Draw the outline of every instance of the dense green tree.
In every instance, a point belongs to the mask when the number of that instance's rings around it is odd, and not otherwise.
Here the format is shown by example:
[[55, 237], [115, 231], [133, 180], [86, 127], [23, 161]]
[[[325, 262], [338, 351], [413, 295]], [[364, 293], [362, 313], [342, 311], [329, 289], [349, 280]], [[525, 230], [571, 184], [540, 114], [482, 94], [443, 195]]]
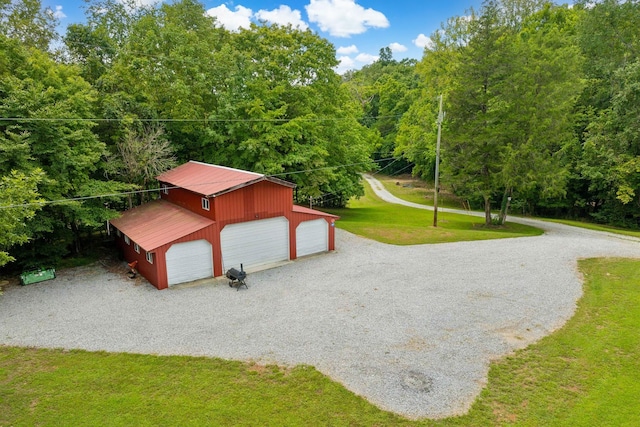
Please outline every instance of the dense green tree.
[[367, 161], [375, 135], [357, 122], [358, 113], [339, 77], [333, 69], [337, 64], [334, 47], [327, 41], [308, 31], [278, 26], [255, 26], [233, 35], [232, 41], [235, 51], [235, 65], [218, 94], [218, 108], [212, 117], [211, 130], [212, 144], [208, 145], [205, 160], [269, 174], [277, 174], [298, 184], [298, 195], [301, 199], [329, 194], [335, 204], [344, 204], [350, 196], [363, 194], [358, 172], [368, 170], [372, 165]]
[[44, 175], [40, 169], [35, 169], [28, 175], [14, 170], [7, 174], [0, 175], [0, 267], [16, 259], [8, 253], [13, 246], [26, 243], [29, 239], [30, 234], [26, 222], [34, 217], [41, 201], [36, 187]]
[[86, 23], [76, 23], [69, 25], [63, 39], [66, 47], [67, 61], [80, 65], [83, 78], [93, 84], [105, 73], [114, 62], [129, 38], [134, 24], [143, 16], [154, 9], [151, 7], [147, 7], [134, 0], [84, 0], [86, 4], [85, 11]]
[[56, 31], [57, 20], [53, 12], [50, 8], [43, 8], [40, 0], [0, 0], [0, 33], [9, 38], [18, 40], [26, 46], [35, 48], [44, 51], [48, 50], [51, 42], [59, 37]]
[[[33, 49], [26, 49], [16, 41], [0, 36], [0, 149], [0, 154], [5, 160], [0, 170], [5, 177], [16, 168], [28, 178], [41, 169], [45, 174], [39, 181], [38, 192], [46, 200], [58, 200], [93, 194], [96, 187], [110, 187], [95, 175], [104, 152], [104, 146], [91, 130], [94, 124], [86, 119], [94, 116], [93, 104], [97, 94], [79, 75], [75, 67], [55, 63], [46, 53]], [[28, 234], [33, 243], [25, 249], [42, 250], [53, 256], [63, 256], [68, 249], [78, 245], [80, 232], [85, 228], [100, 223], [114, 213], [102, 206], [97, 209], [82, 202], [50, 204], [43, 207], [28, 224]]]
[[460, 52], [469, 42], [470, 35], [469, 24], [475, 20], [475, 12], [471, 10], [468, 17], [455, 17], [449, 18], [439, 31], [434, 32], [431, 37], [432, 45], [426, 48], [422, 60], [416, 65], [416, 72], [419, 79], [416, 87], [406, 98], [413, 100], [406, 112], [399, 120], [398, 130], [395, 147], [395, 154], [403, 157], [414, 164], [412, 174], [427, 179], [433, 179], [435, 170], [438, 103], [439, 96], [448, 92], [452, 84], [453, 72], [459, 61]]
[[96, 84], [101, 94], [101, 113], [111, 121], [97, 129], [104, 141], [115, 151], [115, 144], [125, 136], [132, 124], [140, 131], [143, 122], [158, 121], [164, 124], [167, 136], [180, 160], [194, 159], [203, 160], [203, 151], [209, 140], [206, 122], [212, 112], [216, 110], [217, 100], [216, 96], [222, 85], [221, 81], [228, 73], [227, 64], [233, 64], [233, 52], [227, 48], [229, 33], [220, 28], [216, 28], [214, 19], [206, 16], [203, 6], [195, 1], [185, 0], [171, 5], [163, 4], [159, 8], [137, 11], [135, 17], [127, 20], [126, 33], [117, 50], [117, 55]]
[[387, 173], [399, 172], [407, 169], [408, 163], [403, 160], [393, 160], [400, 120], [403, 115], [410, 107], [414, 100], [414, 91], [418, 84], [418, 78], [415, 72], [416, 61], [411, 59], [396, 61], [392, 59], [389, 47], [380, 49], [380, 59], [369, 65], [365, 66], [359, 70], [346, 73], [343, 80], [353, 98], [361, 108], [361, 115], [360, 122], [371, 129], [377, 131], [380, 136], [379, 143], [375, 145], [373, 157]]
[[[136, 185], [138, 189], [150, 190], [156, 187], [155, 178], [163, 172], [177, 165], [172, 147], [166, 137], [164, 129], [161, 125], [149, 125], [142, 128], [139, 132], [129, 129], [116, 145], [116, 153], [108, 155], [107, 172], [119, 177], [122, 181]], [[140, 193], [140, 204], [149, 198], [147, 191]], [[134, 194], [129, 194], [129, 209], [133, 206]]]
[[591, 182], [592, 190], [598, 191], [607, 201], [607, 206], [599, 213], [600, 219], [620, 225], [635, 227], [640, 227], [640, 153], [640, 73], [640, 58], [634, 62], [620, 68], [613, 77], [612, 81], [615, 88], [609, 107], [601, 112], [589, 126], [584, 149], [582, 172]]
[[[582, 11], [577, 26], [578, 43], [585, 57], [583, 72], [588, 83], [584, 89], [578, 107], [581, 117], [576, 126], [583, 137], [582, 145], [574, 151], [573, 172], [570, 183], [572, 190], [569, 200], [572, 213], [579, 216], [589, 215], [597, 221], [637, 226], [638, 207], [628, 199], [634, 186], [626, 179], [623, 165], [631, 166], [627, 161], [636, 155], [632, 144], [628, 144], [627, 132], [621, 132], [620, 124], [626, 120], [624, 110], [619, 107], [625, 102], [621, 100], [622, 93], [632, 91], [633, 64], [640, 59], [640, 4], [636, 1], [605, 0], [594, 4], [583, 1], [577, 2], [575, 9]], [[632, 110], [634, 105], [627, 104]]]
[[507, 35], [507, 28], [499, 23], [499, 5], [493, 1], [484, 4], [479, 16], [469, 24], [469, 29], [472, 36], [468, 44], [461, 52], [458, 65], [454, 68], [451, 88], [447, 95], [448, 129], [443, 139], [444, 177], [443, 182], [448, 182], [457, 194], [469, 197], [481, 197], [484, 205], [486, 223], [491, 225], [491, 204], [494, 193], [501, 187], [500, 173], [503, 167], [502, 160], [502, 142], [499, 138], [498, 112], [492, 108], [495, 94], [495, 88], [503, 83], [506, 76], [505, 68], [510, 58], [504, 58], [505, 51], [499, 51], [498, 46]]
[[[575, 106], [583, 84], [581, 74], [582, 58], [575, 41], [575, 23], [578, 15], [571, 9], [547, 5], [524, 20], [519, 31], [504, 49], [509, 52], [505, 80], [496, 89], [499, 95], [493, 108], [497, 111], [500, 131], [499, 139], [503, 147], [503, 167], [501, 175], [505, 197], [517, 190], [518, 199], [544, 200], [553, 197], [564, 197], [570, 159], [569, 154], [578, 141], [574, 128], [576, 120]], [[502, 209], [501, 218], [506, 213]]]
[[[459, 195], [472, 200], [482, 199], [487, 224], [492, 223], [491, 208], [502, 197], [506, 200], [515, 192], [524, 197], [547, 197], [564, 194], [566, 171], [562, 151], [575, 141], [572, 112], [580, 89], [580, 56], [572, 35], [574, 14], [566, 8], [557, 8], [539, 1], [506, 0], [485, 2], [479, 14], [472, 13], [470, 18], [451, 20], [443, 31], [434, 35], [434, 47], [426, 52], [418, 72], [430, 79], [422, 90], [424, 95], [403, 120], [398, 148], [424, 166], [417, 166], [417, 171], [424, 174], [429, 171], [433, 162], [435, 135], [435, 101], [439, 91], [446, 96], [447, 124], [443, 138], [443, 180]], [[506, 209], [502, 209], [500, 221], [504, 220]]]

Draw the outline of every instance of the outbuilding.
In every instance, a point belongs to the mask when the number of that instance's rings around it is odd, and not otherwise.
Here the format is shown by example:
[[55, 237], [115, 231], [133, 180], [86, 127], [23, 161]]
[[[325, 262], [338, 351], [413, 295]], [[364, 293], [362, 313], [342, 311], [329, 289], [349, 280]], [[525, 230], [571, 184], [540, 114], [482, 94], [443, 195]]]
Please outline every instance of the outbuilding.
[[161, 189], [161, 198], [122, 213], [120, 217], [110, 222], [116, 230], [116, 240], [127, 261], [138, 261], [137, 270], [160, 290], [173, 285], [209, 277], [221, 276], [230, 268], [240, 268], [241, 263], [246, 271], [253, 271], [303, 256], [335, 250], [335, 223], [337, 216], [293, 204], [293, 183], [260, 174], [226, 167], [192, 161], [157, 176]]

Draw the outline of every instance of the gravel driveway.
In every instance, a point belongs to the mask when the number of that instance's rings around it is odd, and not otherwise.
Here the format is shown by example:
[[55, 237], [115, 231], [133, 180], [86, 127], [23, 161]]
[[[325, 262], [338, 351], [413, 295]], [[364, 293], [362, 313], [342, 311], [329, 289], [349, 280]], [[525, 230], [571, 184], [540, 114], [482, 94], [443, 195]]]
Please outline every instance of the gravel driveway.
[[0, 343], [10, 345], [71, 348], [142, 353], [202, 355], [267, 363], [312, 365], [380, 407], [413, 418], [427, 417], [436, 418], [466, 412], [485, 383], [490, 361], [533, 342], [562, 325], [571, 316], [582, 289], [576, 266], [577, 258], [609, 256], [640, 257], [640, 240], [530, 220], [518, 220], [544, 227], [546, 234], [536, 237], [402, 247], [382, 244], [336, 229], [336, 252], [302, 259], [248, 276], [249, 290], [236, 291], [220, 281], [160, 291], [145, 283], [139, 285], [98, 265], [62, 271], [55, 280], [23, 287], [8, 287], [0, 298]]

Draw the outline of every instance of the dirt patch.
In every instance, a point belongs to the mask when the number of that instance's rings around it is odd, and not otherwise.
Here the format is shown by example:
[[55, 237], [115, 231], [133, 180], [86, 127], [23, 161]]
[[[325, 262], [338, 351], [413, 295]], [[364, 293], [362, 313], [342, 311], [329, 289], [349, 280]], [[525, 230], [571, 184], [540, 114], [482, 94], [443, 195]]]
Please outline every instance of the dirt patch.
[[418, 188], [422, 188], [424, 189], [428, 188], [427, 183], [417, 178], [416, 178], [409, 174], [400, 175], [389, 177], [389, 180], [392, 180], [398, 185], [406, 187]]
[[413, 336], [403, 343], [396, 346], [399, 350], [416, 351], [421, 351], [429, 349], [435, 347], [428, 343], [424, 338], [417, 336]]

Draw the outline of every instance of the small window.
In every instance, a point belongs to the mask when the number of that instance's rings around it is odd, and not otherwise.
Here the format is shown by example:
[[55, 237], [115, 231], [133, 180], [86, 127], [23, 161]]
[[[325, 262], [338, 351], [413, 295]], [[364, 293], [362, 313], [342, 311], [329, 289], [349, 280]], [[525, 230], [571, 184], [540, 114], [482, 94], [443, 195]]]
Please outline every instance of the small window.
[[121, 233], [119, 229], [116, 229], [116, 235], [119, 237], [121, 237]]
[[125, 235], [124, 238], [125, 243], [128, 245], [130, 244], [130, 240], [128, 236]]
[[202, 198], [202, 209], [209, 211], [210, 209], [209, 199], [207, 198]]
[[153, 254], [150, 252], [146, 252], [146, 260], [151, 264], [153, 264]]
[[169, 189], [167, 185], [166, 184], [162, 184], [162, 193], [167, 194], [169, 194]]
[[140, 248], [138, 244], [136, 243], [134, 243], [134, 250], [138, 253], [140, 253]]

